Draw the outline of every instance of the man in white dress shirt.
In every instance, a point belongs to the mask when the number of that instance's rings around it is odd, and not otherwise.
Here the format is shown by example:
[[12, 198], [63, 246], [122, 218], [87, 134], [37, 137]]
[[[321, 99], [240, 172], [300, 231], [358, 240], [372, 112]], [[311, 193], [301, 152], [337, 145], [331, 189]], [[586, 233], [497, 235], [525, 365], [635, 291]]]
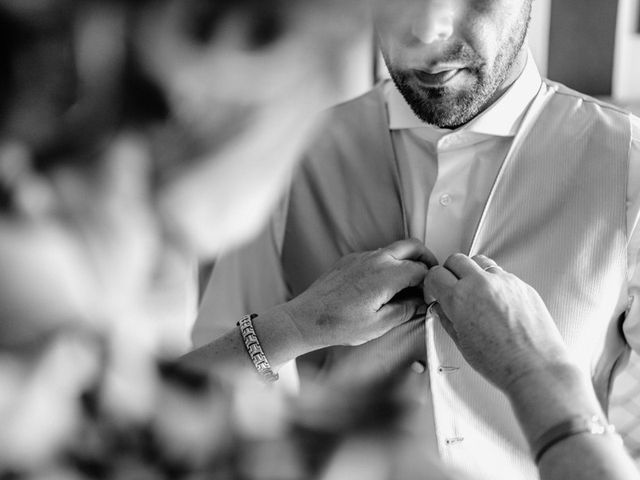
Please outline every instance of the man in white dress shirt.
[[[225, 332], [244, 313], [265, 309], [303, 291], [338, 258], [348, 252], [376, 249], [403, 237], [422, 239], [442, 263], [453, 253], [486, 254], [536, 288], [552, 314], [570, 350], [593, 383], [605, 411], [612, 378], [630, 349], [640, 349], [640, 271], [637, 267], [640, 244], [640, 122], [633, 116], [541, 78], [525, 44], [532, 0], [405, 0], [383, 3], [377, 20], [381, 47], [393, 81], [384, 82], [364, 96], [334, 108], [307, 153], [308, 157], [268, 230], [252, 244], [217, 262], [193, 335], [197, 347]], [[506, 399], [466, 364], [434, 314], [409, 323], [362, 347], [334, 348], [298, 362], [305, 375], [328, 376], [374, 370], [382, 373], [407, 366], [425, 381], [420, 401], [424, 406], [423, 424], [433, 433], [424, 450], [482, 479], [510, 478], [537, 479], [537, 472]]]

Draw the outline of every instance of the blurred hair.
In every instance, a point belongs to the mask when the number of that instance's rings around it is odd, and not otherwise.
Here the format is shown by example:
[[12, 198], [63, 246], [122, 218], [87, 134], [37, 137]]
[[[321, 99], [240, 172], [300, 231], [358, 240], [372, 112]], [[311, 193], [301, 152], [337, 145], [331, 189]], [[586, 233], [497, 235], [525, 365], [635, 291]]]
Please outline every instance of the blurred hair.
[[[143, 126], [167, 119], [168, 109], [165, 95], [158, 86], [143, 70], [136, 56], [131, 36], [138, 18], [146, 9], [159, 7], [171, 0], [140, 0], [132, 3], [122, 0], [79, 1], [69, 0], [0, 0], [0, 139], [20, 142], [31, 152], [35, 169], [45, 171], [64, 163], [89, 165], [116, 132], [127, 126]], [[274, 42], [287, 30], [294, 8], [283, 0], [181, 0], [180, 5], [180, 28], [187, 39], [195, 44], [209, 42], [223, 21], [233, 15], [241, 15], [248, 23], [246, 31], [246, 48], [260, 50]], [[83, 23], [92, 20], [91, 9], [103, 15], [103, 28], [110, 32], [107, 41], [91, 47], [100, 47], [89, 53], [94, 73], [78, 63], [88, 40], [83, 37]]]
[[[116, 55], [108, 51], [101, 52], [113, 62], [101, 77], [92, 76], [79, 65], [82, 14], [96, 2], [78, 2], [63, 0], [29, 1], [31, 9], [15, 2], [0, 2], [1, 62], [3, 70], [0, 108], [2, 140], [16, 141], [26, 146], [31, 153], [34, 167], [40, 170], [46, 170], [62, 163], [86, 163], [96, 156], [111, 136], [126, 123], [158, 118], [166, 114], [166, 107], [159, 91], [138, 69], [129, 47], [126, 30], [113, 31], [113, 44], [102, 46], [106, 50], [119, 43], [125, 47]], [[124, 2], [109, 0], [102, 3], [129, 16]]]

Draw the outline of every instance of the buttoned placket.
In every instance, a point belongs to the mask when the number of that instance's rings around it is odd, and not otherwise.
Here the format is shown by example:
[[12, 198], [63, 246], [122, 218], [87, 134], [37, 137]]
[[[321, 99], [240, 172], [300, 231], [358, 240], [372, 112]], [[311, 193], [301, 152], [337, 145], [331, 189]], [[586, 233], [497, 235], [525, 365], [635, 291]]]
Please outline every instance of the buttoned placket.
[[462, 132], [453, 132], [440, 138], [435, 145], [435, 153], [437, 164], [437, 177], [428, 200], [427, 216], [424, 235], [427, 244], [441, 263], [445, 261], [448, 255], [462, 249], [461, 241], [464, 224], [461, 220], [463, 213], [465, 198], [465, 189], [467, 185], [473, 159], [473, 154], [468, 145], [473, 142], [469, 135]]
[[[448, 131], [425, 125], [412, 112], [395, 89], [390, 90], [390, 127], [394, 132], [403, 187], [407, 193], [407, 224], [412, 236], [423, 239], [441, 263], [451, 254], [460, 251], [467, 253], [472, 248], [478, 226], [502, 164], [510, 151], [532, 98], [541, 96], [541, 81], [533, 63], [529, 61], [520, 81], [483, 115], [456, 131]], [[471, 450], [479, 448], [477, 426], [468, 423], [474, 418], [459, 395], [465, 390], [470, 368], [442, 326], [437, 316], [428, 314], [426, 320], [425, 336], [430, 394], [426, 406], [432, 409], [437, 449], [446, 463], [458, 463], [474, 458]], [[412, 368], [416, 375], [421, 368], [413, 364]]]
[[[437, 166], [437, 176], [428, 200], [427, 217], [425, 224], [425, 241], [441, 263], [451, 254], [463, 250], [464, 230], [467, 223], [465, 213], [467, 206], [469, 185], [474, 163], [479, 161], [476, 146], [489, 137], [459, 130], [443, 136], [433, 145]], [[450, 449], [459, 449], [465, 442], [464, 426], [457, 419], [456, 412], [451, 408], [455, 401], [449, 398], [451, 391], [450, 384], [459, 373], [463, 362], [459, 353], [444, 331], [435, 312], [429, 311], [430, 316], [427, 320], [427, 337], [428, 365], [430, 377], [438, 447], [443, 456], [447, 457], [455, 453]]]

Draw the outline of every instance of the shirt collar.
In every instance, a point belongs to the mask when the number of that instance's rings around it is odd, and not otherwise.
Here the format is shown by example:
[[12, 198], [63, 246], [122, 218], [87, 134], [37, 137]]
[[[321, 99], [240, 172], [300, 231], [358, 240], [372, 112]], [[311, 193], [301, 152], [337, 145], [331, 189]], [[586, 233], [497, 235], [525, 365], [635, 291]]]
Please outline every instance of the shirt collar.
[[[514, 136], [517, 131], [529, 105], [536, 95], [540, 88], [542, 80], [531, 54], [529, 51], [525, 67], [522, 73], [500, 98], [487, 109], [468, 123], [456, 130], [460, 131], [471, 132], [485, 135], [509, 137]], [[420, 133], [427, 139], [436, 139], [452, 131], [448, 129], [441, 129], [426, 123], [417, 117], [393, 83], [389, 81], [385, 86], [385, 94], [389, 116], [389, 126], [390, 130], [413, 129], [421, 129]]]

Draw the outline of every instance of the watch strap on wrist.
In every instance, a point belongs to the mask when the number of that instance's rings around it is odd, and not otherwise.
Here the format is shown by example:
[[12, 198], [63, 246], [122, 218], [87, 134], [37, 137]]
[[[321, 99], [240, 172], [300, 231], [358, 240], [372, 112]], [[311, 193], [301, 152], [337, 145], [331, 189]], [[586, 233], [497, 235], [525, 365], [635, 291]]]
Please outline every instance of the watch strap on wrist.
[[615, 427], [609, 423], [599, 415], [581, 416], [573, 417], [557, 424], [544, 432], [532, 446], [532, 450], [535, 456], [536, 465], [545, 453], [552, 447], [562, 441], [572, 436], [580, 434], [602, 435], [615, 434]]

